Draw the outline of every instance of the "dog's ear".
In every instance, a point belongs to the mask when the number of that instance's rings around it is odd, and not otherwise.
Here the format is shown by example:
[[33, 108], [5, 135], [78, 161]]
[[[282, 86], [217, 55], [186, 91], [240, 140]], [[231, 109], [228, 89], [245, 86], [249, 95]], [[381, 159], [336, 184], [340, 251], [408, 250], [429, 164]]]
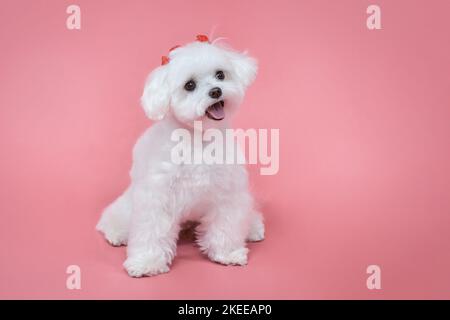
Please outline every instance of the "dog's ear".
[[141, 99], [141, 104], [146, 114], [150, 119], [155, 120], [162, 120], [169, 109], [170, 101], [170, 94], [169, 87], [167, 81], [167, 72], [168, 74], [167, 66], [163, 65], [158, 67], [151, 72], [147, 79]]
[[248, 87], [254, 80], [256, 76], [258, 67], [256, 59], [252, 57], [248, 56], [246, 52], [242, 53], [231, 51], [230, 50], [229, 55], [231, 61], [238, 81], [242, 84], [244, 88]]

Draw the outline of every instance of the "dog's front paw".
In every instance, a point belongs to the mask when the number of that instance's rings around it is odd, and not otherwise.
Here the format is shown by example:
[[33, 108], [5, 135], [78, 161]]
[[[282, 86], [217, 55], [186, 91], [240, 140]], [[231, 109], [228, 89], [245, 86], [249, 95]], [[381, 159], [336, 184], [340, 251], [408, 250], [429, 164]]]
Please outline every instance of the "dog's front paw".
[[105, 240], [106, 238], [107, 242], [113, 246], [122, 246], [122, 245], [126, 246], [127, 244], [127, 235], [123, 233], [113, 232], [115, 231], [112, 230], [104, 232]]
[[247, 237], [247, 241], [254, 242], [260, 241], [264, 240], [265, 234], [265, 229], [264, 225], [262, 221], [258, 221], [254, 223], [253, 223], [250, 229], [250, 231]]
[[166, 261], [160, 257], [155, 257], [157, 256], [146, 254], [138, 255], [127, 258], [123, 265], [126, 270], [131, 277], [153, 276], [158, 274], [165, 273], [169, 271], [169, 267]]
[[119, 224], [115, 221], [111, 219], [107, 219], [107, 216], [103, 216], [99, 223], [97, 224], [96, 229], [104, 234], [105, 239], [112, 245], [115, 246], [127, 245], [128, 235], [128, 230], [123, 226]]
[[221, 253], [219, 252], [214, 254], [210, 254], [209, 256], [211, 260], [225, 265], [246, 265], [247, 263], [247, 257], [249, 249], [243, 247], [230, 252], [231, 253]]

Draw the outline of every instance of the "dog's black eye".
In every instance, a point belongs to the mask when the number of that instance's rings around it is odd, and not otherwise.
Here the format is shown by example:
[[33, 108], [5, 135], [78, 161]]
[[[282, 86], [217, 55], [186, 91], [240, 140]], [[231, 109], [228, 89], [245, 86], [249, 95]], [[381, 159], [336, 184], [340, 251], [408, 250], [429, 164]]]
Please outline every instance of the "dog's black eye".
[[195, 90], [196, 86], [196, 85], [195, 81], [191, 80], [190, 80], [184, 85], [184, 89], [188, 91], [192, 91]]
[[224, 80], [225, 78], [224, 72], [220, 70], [218, 72], [217, 70], [215, 77], [219, 80]]

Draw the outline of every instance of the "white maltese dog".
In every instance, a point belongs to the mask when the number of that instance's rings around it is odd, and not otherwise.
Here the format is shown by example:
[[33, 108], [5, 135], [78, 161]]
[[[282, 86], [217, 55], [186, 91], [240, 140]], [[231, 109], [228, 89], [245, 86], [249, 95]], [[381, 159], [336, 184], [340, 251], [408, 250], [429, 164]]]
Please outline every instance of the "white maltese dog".
[[131, 184], [122, 195], [106, 208], [97, 226], [109, 243], [115, 246], [127, 245], [127, 258], [123, 265], [130, 276], [136, 277], [157, 275], [168, 271], [176, 252], [176, 244], [180, 230], [185, 222], [196, 221], [198, 225], [195, 231], [198, 245], [211, 260], [226, 265], [245, 265], [247, 261], [246, 241], [258, 241], [264, 239], [264, 227], [261, 214], [255, 210], [252, 196], [249, 191], [248, 176], [245, 166], [238, 164], [175, 164], [171, 159], [171, 151], [176, 143], [171, 138], [172, 132], [182, 127], [194, 134], [194, 121], [202, 121], [202, 128], [216, 128], [223, 131], [230, 126], [230, 117], [242, 101], [246, 89], [256, 76], [257, 64], [254, 58], [210, 42], [206, 36], [197, 36], [197, 41], [171, 49], [168, 57], [163, 57], [163, 63], [149, 75], [140, 101], [149, 119], [159, 120], [138, 139], [133, 151], [133, 163], [131, 171]]

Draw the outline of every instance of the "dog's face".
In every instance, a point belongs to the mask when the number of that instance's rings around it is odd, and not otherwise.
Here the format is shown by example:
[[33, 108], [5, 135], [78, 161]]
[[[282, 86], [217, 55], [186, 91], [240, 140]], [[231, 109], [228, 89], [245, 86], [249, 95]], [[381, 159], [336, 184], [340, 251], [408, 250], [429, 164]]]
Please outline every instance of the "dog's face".
[[242, 100], [246, 89], [256, 77], [257, 65], [254, 59], [246, 55], [205, 42], [194, 42], [171, 51], [169, 56], [170, 62], [157, 68], [150, 74], [145, 86], [141, 102], [148, 117], [154, 120], [160, 120], [168, 113], [172, 114], [180, 121], [191, 126], [194, 120], [200, 120], [208, 122], [209, 126], [217, 126], [223, 121], [231, 116]]

